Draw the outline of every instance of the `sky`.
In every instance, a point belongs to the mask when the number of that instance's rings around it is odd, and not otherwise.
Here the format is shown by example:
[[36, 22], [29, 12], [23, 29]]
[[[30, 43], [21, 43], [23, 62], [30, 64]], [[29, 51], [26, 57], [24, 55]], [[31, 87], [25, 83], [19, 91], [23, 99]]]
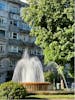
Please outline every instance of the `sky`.
[[27, 0], [20, 0], [23, 2], [27, 2]]

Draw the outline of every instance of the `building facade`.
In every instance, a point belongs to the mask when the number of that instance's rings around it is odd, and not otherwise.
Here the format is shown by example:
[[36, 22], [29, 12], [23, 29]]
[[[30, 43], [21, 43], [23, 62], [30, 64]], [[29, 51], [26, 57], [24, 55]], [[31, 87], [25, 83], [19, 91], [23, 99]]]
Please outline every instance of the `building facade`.
[[22, 18], [20, 16], [20, 11], [21, 7], [26, 6], [28, 5], [24, 3], [19, 0], [0, 0], [0, 83], [10, 80], [11, 80], [15, 66], [17, 62], [21, 57], [25, 48], [29, 48], [28, 49], [31, 55], [37, 55], [41, 60], [43, 56], [42, 55], [42, 50], [34, 44], [35, 40], [35, 37], [33, 37], [29, 36], [30, 29], [31, 29], [28, 25], [27, 23], [23, 22]]

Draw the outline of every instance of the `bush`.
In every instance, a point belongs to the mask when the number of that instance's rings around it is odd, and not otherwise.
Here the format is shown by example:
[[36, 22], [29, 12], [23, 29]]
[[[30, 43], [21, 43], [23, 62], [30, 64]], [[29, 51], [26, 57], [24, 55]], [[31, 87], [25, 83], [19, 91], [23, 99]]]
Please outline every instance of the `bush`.
[[55, 79], [55, 75], [54, 72], [50, 71], [46, 72], [44, 72], [45, 81], [47, 81], [53, 83], [53, 79]]
[[0, 99], [9, 99], [7, 100], [12, 99], [24, 99], [25, 98], [27, 93], [26, 94], [26, 90], [23, 86], [18, 83], [15, 83], [11, 81], [9, 82], [7, 82], [0, 85]]

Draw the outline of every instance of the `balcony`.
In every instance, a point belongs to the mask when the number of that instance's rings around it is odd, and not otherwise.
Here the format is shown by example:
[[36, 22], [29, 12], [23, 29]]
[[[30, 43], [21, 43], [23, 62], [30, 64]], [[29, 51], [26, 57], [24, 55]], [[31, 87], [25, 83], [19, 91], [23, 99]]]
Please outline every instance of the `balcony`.
[[21, 58], [22, 54], [23, 53], [18, 52], [8, 51], [7, 56], [7, 57], [16, 58]]
[[32, 56], [37, 56], [40, 60], [44, 59], [44, 56], [43, 55], [33, 54], [29, 54]]
[[15, 45], [20, 46], [18, 45], [23, 46], [24, 46], [24, 44], [22, 40], [16, 39], [9, 39], [8, 42], [9, 45]]
[[15, 14], [19, 15], [21, 13], [19, 11], [11, 10], [10, 9], [9, 13], [12, 14], [10, 13]]
[[31, 28], [28, 24], [23, 22], [19, 22], [18, 24], [20, 25], [18, 26], [20, 30], [22, 30], [30, 32]]
[[15, 32], [15, 33], [19, 32], [19, 28], [15, 25], [10, 24], [9, 29], [10, 32]]
[[0, 52], [0, 58], [5, 58], [6, 57], [6, 53], [4, 52]]
[[30, 32], [30, 30], [25, 30], [21, 28], [19, 28], [20, 32], [20, 33], [25, 34], [29, 34]]
[[37, 46], [35, 44], [30, 41], [26, 41], [19, 39], [9, 39], [8, 42], [9, 45], [14, 45], [23, 47], [28, 46], [32, 46], [30, 47]]
[[7, 29], [8, 28], [7, 23], [0, 23], [0, 29]]
[[0, 41], [5, 42], [7, 42], [7, 40], [5, 36], [1, 36], [0, 34]]
[[23, 41], [25, 46], [29, 46], [32, 47], [37, 46], [35, 44], [29, 41]]

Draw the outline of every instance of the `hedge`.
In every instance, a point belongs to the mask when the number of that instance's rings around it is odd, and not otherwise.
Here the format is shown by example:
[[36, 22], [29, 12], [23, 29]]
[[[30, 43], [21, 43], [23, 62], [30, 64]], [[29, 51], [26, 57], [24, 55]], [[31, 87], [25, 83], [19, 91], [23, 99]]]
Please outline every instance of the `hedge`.
[[7, 99], [9, 100], [14, 99], [25, 99], [25, 98], [27, 94], [26, 90], [21, 84], [12, 82], [11, 80], [10, 82], [6, 82], [0, 85], [0, 99], [4, 99], [2, 100]]

